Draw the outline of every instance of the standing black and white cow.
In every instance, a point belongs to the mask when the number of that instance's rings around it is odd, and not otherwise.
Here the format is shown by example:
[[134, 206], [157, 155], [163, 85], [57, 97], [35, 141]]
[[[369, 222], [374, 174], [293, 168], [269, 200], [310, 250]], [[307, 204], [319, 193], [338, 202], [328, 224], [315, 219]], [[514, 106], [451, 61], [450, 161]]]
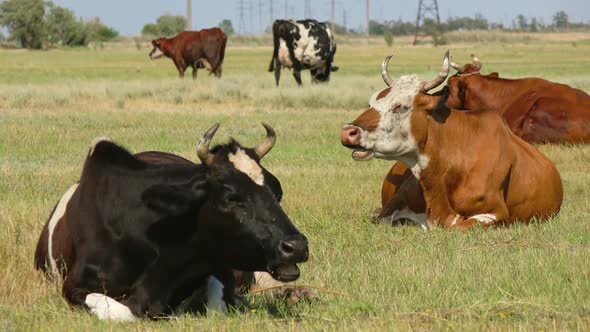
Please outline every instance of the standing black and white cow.
[[196, 152], [202, 164], [198, 165], [180, 157], [160, 152], [147, 152], [134, 155], [108, 140], [102, 139], [92, 144], [79, 183], [72, 186], [55, 207], [40, 237], [35, 255], [35, 267], [64, 277], [63, 294], [70, 303], [85, 307], [100, 318], [130, 320], [137, 316], [156, 317], [187, 308], [187, 304], [205, 289], [207, 306], [222, 311], [235, 302], [233, 268], [248, 271], [268, 271], [276, 280], [291, 281], [299, 277], [298, 263], [306, 261], [308, 257], [307, 239], [294, 226], [278, 204], [282, 193], [278, 180], [260, 165], [260, 160], [273, 147], [275, 139], [274, 130], [266, 124], [267, 139], [254, 148], [245, 148], [235, 141], [209, 149], [209, 144], [218, 127], [214, 125], [203, 135]]
[[329, 82], [331, 72], [336, 72], [339, 68], [333, 65], [334, 57], [336, 50], [336, 45], [333, 34], [329, 27], [326, 23], [310, 19], [304, 20], [276, 20], [273, 24], [273, 40], [274, 44], [273, 55], [268, 70], [275, 73], [276, 85], [279, 85], [281, 66], [293, 69], [293, 75], [298, 85], [302, 85], [301, 78], [301, 70], [305, 69], [309, 69], [311, 73], [312, 83]]

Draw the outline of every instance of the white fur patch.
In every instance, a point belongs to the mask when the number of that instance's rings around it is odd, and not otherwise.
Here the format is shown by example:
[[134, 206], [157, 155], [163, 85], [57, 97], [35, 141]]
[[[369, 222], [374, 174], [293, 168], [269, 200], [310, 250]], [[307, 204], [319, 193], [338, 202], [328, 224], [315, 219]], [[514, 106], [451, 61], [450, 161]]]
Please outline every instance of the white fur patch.
[[419, 180], [421, 171], [425, 169], [428, 165], [429, 161], [429, 159], [428, 155], [424, 154], [418, 154], [418, 156], [416, 164], [410, 168], [414, 176]]
[[461, 216], [460, 215], [456, 215], [453, 220], [450, 226], [451, 227], [455, 225], [456, 225], [456, 223], [460, 220]]
[[370, 102], [370, 106], [380, 113], [380, 120], [377, 128], [373, 131], [361, 131], [360, 145], [365, 149], [372, 150], [376, 158], [391, 160], [398, 160], [403, 162], [412, 169], [417, 175], [425, 167], [429, 159], [425, 156], [420, 158], [418, 154], [418, 146], [416, 141], [412, 134], [411, 127], [411, 114], [414, 98], [420, 90], [421, 82], [417, 76], [412, 75], [410, 76], [402, 76], [392, 84], [392, 88], [388, 94], [380, 99], [377, 99], [378, 92], [371, 97]]
[[419, 225], [422, 229], [427, 230], [431, 229], [431, 224], [430, 226], [428, 222], [426, 213], [417, 213], [405, 208], [401, 210], [396, 210], [391, 216], [387, 218], [387, 222], [393, 224], [399, 221], [404, 220], [409, 220]]
[[48, 226], [48, 256], [52, 274], [59, 276], [56, 260], [53, 256], [53, 249], [52, 251], [53, 235], [54, 231], [59, 221], [61, 220], [65, 213], [67, 205], [78, 186], [77, 183], [70, 187], [62, 197], [58, 203], [49, 221]]
[[496, 222], [497, 220], [496, 216], [493, 214], [480, 214], [469, 217], [475, 219], [479, 222], [485, 225], [490, 225]]
[[304, 67], [318, 67], [323, 61], [321, 57], [318, 54], [320, 50], [316, 50], [315, 46], [318, 42], [318, 40], [309, 35], [310, 29], [307, 29], [304, 24], [302, 24], [292, 21], [299, 29], [300, 39], [294, 41], [294, 54], [296, 59], [297, 59], [302, 63]]
[[227, 306], [223, 298], [223, 290], [224, 286], [218, 279], [213, 276], [209, 276], [207, 280], [207, 312], [216, 312], [226, 314], [227, 312]]
[[261, 186], [264, 185], [264, 177], [261, 168], [256, 161], [249, 157], [243, 149], [239, 149], [234, 153], [229, 154], [228, 159], [233, 163], [235, 168], [241, 172], [247, 175], [257, 184]]
[[90, 312], [95, 315], [101, 320], [110, 320], [131, 321], [136, 320], [131, 311], [128, 307], [113, 299], [103, 294], [95, 293], [91, 293], [86, 296], [85, 303], [90, 309]]
[[96, 145], [104, 141], [112, 142], [112, 140], [111, 139], [107, 137], [101, 136], [102, 137], [97, 137], [94, 139], [93, 140], [90, 145], [90, 150], [89, 155], [93, 155]]
[[164, 56], [164, 54], [160, 49], [156, 47], [156, 49], [150, 54], [150, 58], [153, 60], [160, 58], [163, 56]]

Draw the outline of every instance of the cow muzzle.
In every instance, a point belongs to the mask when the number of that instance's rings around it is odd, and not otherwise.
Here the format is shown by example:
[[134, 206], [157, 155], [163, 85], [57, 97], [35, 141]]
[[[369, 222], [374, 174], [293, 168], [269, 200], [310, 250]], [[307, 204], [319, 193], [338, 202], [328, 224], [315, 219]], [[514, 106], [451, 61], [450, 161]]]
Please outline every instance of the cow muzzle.
[[159, 58], [163, 56], [164, 54], [158, 47], [154, 47], [150, 53], [149, 54], [150, 59], [154, 60]]
[[353, 149], [352, 158], [359, 161], [371, 160], [374, 156], [373, 152], [364, 148], [360, 146], [362, 128], [352, 125], [345, 125], [341, 131], [341, 142], [343, 146]]
[[301, 235], [298, 235], [279, 242], [277, 249], [278, 259], [276, 263], [268, 266], [268, 271], [274, 279], [286, 282], [293, 281], [299, 278], [300, 271], [296, 263], [301, 263], [307, 261], [309, 256], [308, 242], [305, 236]]

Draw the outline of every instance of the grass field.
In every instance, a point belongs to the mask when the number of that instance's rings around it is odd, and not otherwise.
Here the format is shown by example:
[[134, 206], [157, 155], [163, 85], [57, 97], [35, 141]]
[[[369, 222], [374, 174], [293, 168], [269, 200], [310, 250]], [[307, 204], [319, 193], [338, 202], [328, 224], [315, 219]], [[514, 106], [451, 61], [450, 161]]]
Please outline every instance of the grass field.
[[[280, 88], [275, 88], [272, 74], [266, 71], [270, 59], [271, 47], [236, 46], [229, 43], [221, 81], [200, 73], [198, 80], [179, 80], [170, 60], [149, 61], [147, 49], [123, 48], [56, 50], [32, 52], [16, 50], [0, 51], [0, 330], [222, 330], [299, 329], [328, 330], [590, 330], [590, 146], [543, 146], [539, 148], [556, 163], [566, 188], [563, 209], [557, 217], [546, 223], [487, 230], [475, 229], [466, 233], [436, 229], [427, 233], [416, 227], [375, 226], [368, 221], [371, 211], [379, 205], [381, 181], [392, 163], [387, 161], [355, 162], [339, 142], [339, 128], [352, 119], [366, 106], [369, 97], [382, 86], [379, 64], [392, 50], [378, 44], [339, 46], [335, 61], [340, 68], [328, 86], [310, 86], [309, 73], [303, 73], [304, 88], [297, 88], [289, 71], [284, 70]], [[196, 160], [195, 147], [199, 135], [215, 121], [223, 124], [214, 141], [222, 142], [233, 136], [246, 145], [256, 144], [265, 134], [258, 121], [266, 121], [276, 128], [279, 141], [262, 163], [283, 182], [285, 210], [310, 240], [311, 258], [302, 267], [300, 283], [320, 288], [317, 301], [289, 306], [262, 295], [251, 296], [252, 311], [221, 316], [184, 316], [156, 322], [146, 320], [129, 324], [100, 321], [82, 311], [70, 309], [60, 295], [60, 286], [46, 281], [33, 268], [33, 251], [41, 230], [55, 202], [78, 177], [90, 142], [94, 137], [106, 135], [134, 151], [163, 150]], [[575, 42], [561, 40], [470, 46], [465, 44], [449, 45], [455, 62], [463, 63], [473, 51], [484, 62], [484, 71], [498, 71], [505, 77], [539, 76], [590, 91], [590, 36]], [[429, 46], [411, 47], [396, 47], [390, 66], [392, 75], [415, 73], [430, 80], [438, 72], [444, 49]]]

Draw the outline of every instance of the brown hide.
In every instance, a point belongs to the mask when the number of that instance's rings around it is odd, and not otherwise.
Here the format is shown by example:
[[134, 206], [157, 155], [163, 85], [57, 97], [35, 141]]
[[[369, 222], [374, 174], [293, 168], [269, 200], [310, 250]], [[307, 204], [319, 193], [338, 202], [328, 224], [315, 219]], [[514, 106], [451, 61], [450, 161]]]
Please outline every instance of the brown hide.
[[512, 131], [518, 136], [530, 143], [585, 143], [590, 142], [590, 96], [583, 91], [564, 85], [537, 78], [507, 79], [499, 78], [496, 73], [481, 76], [478, 72], [465, 74], [462, 72], [449, 78], [448, 83], [450, 94], [447, 104], [450, 108], [466, 110], [494, 110], [503, 115]]
[[[446, 108], [444, 95], [434, 96], [420, 92], [415, 98], [411, 118], [411, 129], [418, 146], [420, 154], [428, 156], [429, 161], [417, 180], [405, 165], [398, 162], [391, 169], [383, 184], [382, 197], [383, 208], [379, 217], [384, 217], [396, 210], [408, 208], [416, 213], [427, 213], [429, 224], [438, 223], [444, 227], [469, 228], [482, 220], [472, 216], [493, 214], [498, 222], [481, 224], [485, 226], [492, 224], [510, 224], [517, 221], [528, 223], [534, 219], [545, 219], [559, 212], [563, 197], [563, 190], [560, 176], [552, 162], [535, 148], [512, 133], [497, 112], [464, 112]], [[379, 120], [380, 113], [370, 107], [351, 123], [365, 131], [372, 131]], [[354, 148], [359, 142], [347, 140], [345, 133], [351, 129], [344, 127], [342, 134], [342, 144]]]
[[221, 77], [222, 69], [227, 38], [224, 32], [218, 28], [212, 28], [195, 31], [184, 31], [172, 38], [161, 38], [152, 40], [153, 49], [150, 53], [150, 57], [154, 59], [153, 54], [159, 49], [162, 53], [173, 61], [179, 73], [179, 77], [184, 77], [184, 73], [188, 67], [193, 67], [192, 77], [196, 78], [198, 68], [206, 68], [209, 72], [217, 77]]

